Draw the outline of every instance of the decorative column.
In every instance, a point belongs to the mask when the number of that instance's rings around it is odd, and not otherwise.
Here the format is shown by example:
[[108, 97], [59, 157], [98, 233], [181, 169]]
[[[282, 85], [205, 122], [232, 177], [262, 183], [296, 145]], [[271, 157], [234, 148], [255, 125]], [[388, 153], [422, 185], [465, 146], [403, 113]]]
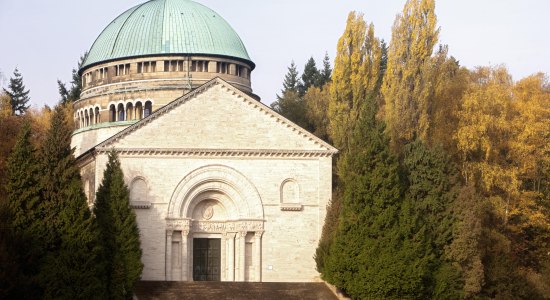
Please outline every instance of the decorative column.
[[221, 267], [220, 268], [220, 279], [221, 281], [225, 281], [227, 280], [226, 276], [227, 272], [227, 262], [226, 264], [227, 258], [227, 245], [226, 247], [227, 239], [227, 233], [222, 233], [221, 242], [221, 247], [220, 251], [221, 255], [220, 262]]
[[241, 281], [245, 281], [245, 264], [246, 256], [245, 258], [246, 246], [246, 236], [247, 232], [239, 232], [239, 276], [238, 280]]
[[171, 230], [167, 230], [166, 233], [166, 280], [171, 282], [172, 278], [172, 264], [171, 259], [172, 253], [172, 237], [173, 231]]
[[188, 247], [188, 238], [189, 230], [182, 230], [181, 233], [181, 280], [184, 281], [188, 281], [188, 266], [189, 262]]
[[255, 234], [254, 239], [255, 237], [254, 244], [254, 254], [253, 256], [255, 269], [254, 280], [257, 282], [261, 282], [261, 272], [262, 268], [261, 263], [262, 259], [261, 258], [261, 243], [263, 232], [264, 231], [256, 231]]
[[235, 281], [235, 233], [229, 233], [227, 234], [228, 240], [228, 256], [227, 258], [228, 264], [227, 281]]

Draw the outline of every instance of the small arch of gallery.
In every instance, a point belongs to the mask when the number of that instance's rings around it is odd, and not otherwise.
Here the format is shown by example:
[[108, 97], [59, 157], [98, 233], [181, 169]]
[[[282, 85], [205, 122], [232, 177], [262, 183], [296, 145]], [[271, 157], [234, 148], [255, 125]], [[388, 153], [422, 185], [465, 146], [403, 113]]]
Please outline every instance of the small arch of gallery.
[[153, 101], [150, 99], [142, 100], [144, 99], [138, 99], [134, 100], [130, 100], [114, 102], [110, 102], [105, 109], [98, 105], [81, 108], [77, 110], [74, 114], [75, 127], [78, 129], [93, 126], [102, 123], [140, 120], [152, 114], [153, 110]]

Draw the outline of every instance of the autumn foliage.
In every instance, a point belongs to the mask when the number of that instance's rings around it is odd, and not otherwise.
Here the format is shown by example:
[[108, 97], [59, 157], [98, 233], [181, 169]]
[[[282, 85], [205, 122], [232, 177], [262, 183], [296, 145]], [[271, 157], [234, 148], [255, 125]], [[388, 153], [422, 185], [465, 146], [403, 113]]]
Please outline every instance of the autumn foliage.
[[376, 37], [373, 24], [366, 23], [362, 14], [354, 12], [349, 14], [345, 31], [338, 42], [331, 82], [322, 87], [310, 87], [303, 98], [306, 112], [300, 121], [310, 125], [313, 133], [335, 145], [340, 150], [335, 167], [334, 193], [315, 258], [323, 278], [336, 286], [353, 299], [457, 299], [461, 298], [500, 299], [538, 299], [550, 297], [550, 121], [550, 85], [546, 75], [540, 72], [515, 82], [504, 65], [468, 68], [460, 66], [459, 59], [450, 56], [447, 45], [437, 45], [440, 29], [437, 25], [434, 0], [408, 0], [394, 23], [391, 40], [388, 47]]

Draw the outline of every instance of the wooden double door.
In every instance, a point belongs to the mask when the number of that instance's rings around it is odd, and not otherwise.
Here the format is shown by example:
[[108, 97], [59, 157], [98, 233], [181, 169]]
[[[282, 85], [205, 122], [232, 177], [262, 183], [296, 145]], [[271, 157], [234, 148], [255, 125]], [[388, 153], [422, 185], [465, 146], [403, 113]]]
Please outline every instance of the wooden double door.
[[193, 281], [220, 281], [221, 273], [221, 239], [194, 238], [193, 241]]

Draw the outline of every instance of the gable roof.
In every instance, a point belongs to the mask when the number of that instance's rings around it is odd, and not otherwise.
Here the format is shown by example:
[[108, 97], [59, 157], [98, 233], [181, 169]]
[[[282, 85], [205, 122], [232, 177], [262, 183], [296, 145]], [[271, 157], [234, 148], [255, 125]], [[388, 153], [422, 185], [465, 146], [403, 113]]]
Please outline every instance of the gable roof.
[[334, 154], [339, 151], [332, 146], [271, 109], [271, 108], [253, 98], [222, 79], [218, 77], [209, 81], [197, 88], [181, 97], [174, 100], [156, 111], [149, 116], [130, 126], [97, 145], [90, 150], [94, 151], [96, 149], [104, 149], [108, 148], [131, 133], [132, 133], [162, 117], [169, 112], [182, 105], [215, 86], [220, 85], [252, 106], [260, 112], [264, 113], [274, 118], [279, 122], [289, 127], [295, 132], [303, 138], [307, 139], [320, 147], [322, 152]]

